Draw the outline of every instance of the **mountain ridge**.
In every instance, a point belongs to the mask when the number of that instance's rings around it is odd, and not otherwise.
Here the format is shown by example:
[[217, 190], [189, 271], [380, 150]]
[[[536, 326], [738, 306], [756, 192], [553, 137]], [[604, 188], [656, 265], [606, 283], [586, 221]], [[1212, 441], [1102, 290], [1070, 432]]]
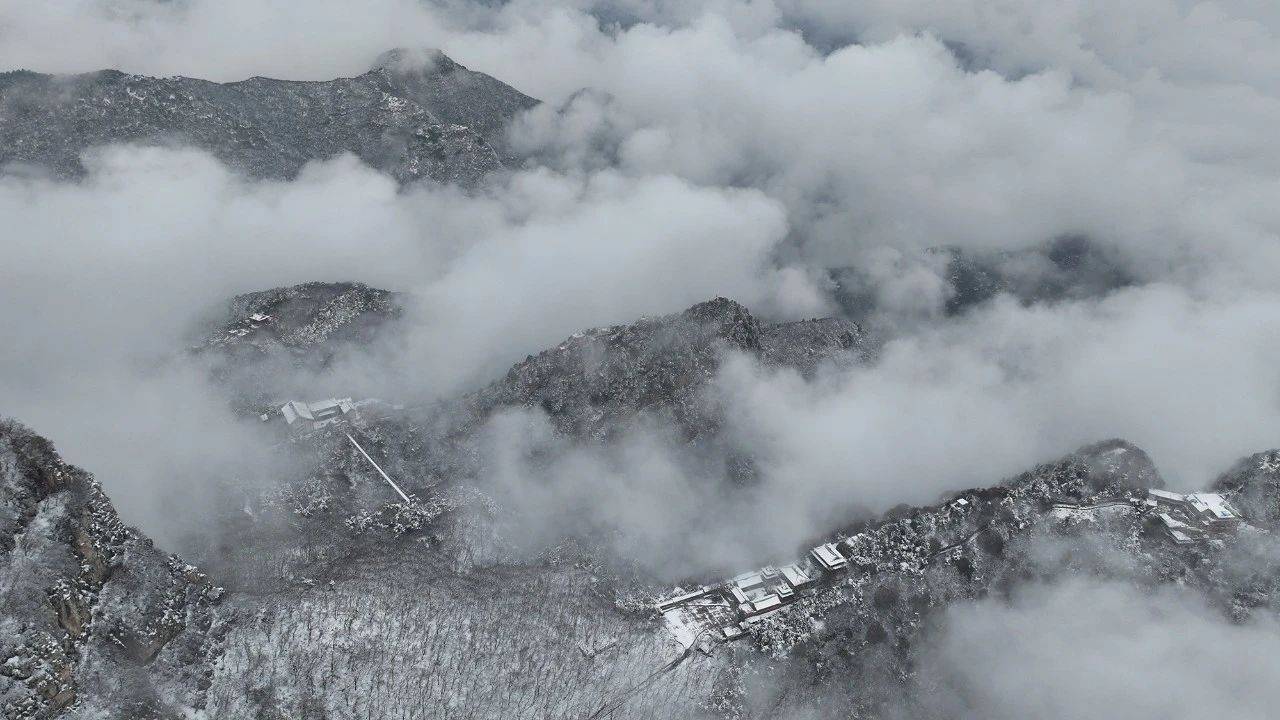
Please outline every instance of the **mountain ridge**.
[[515, 116], [538, 102], [490, 76], [469, 70], [435, 50], [416, 68], [384, 59], [361, 75], [324, 81], [297, 81], [258, 77], [226, 83], [184, 77], [156, 78], [109, 70], [59, 76], [18, 70], [0, 77], [0, 165], [28, 164], [46, 167], [59, 177], [78, 177], [85, 172], [79, 156], [88, 147], [112, 143], [161, 143], [177, 140], [209, 152], [236, 169], [256, 178], [291, 179], [306, 163], [347, 152], [404, 183], [425, 179], [473, 188], [488, 174], [516, 164], [519, 160], [507, 147], [503, 132]]

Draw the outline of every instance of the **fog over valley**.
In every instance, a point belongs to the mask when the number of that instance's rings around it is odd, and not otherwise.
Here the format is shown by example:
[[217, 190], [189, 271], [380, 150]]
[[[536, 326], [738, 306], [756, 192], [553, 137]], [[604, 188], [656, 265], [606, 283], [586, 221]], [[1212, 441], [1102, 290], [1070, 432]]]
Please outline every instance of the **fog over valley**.
[[55, 0], [0, 6], [0, 471], [0, 708], [11, 718], [1096, 718], [1269, 717], [1280, 686], [1280, 370], [1280, 156], [1271, 140], [1280, 115], [1280, 9], [1251, 0], [860, 2], [813, 0], [374, 0], [370, 2]]

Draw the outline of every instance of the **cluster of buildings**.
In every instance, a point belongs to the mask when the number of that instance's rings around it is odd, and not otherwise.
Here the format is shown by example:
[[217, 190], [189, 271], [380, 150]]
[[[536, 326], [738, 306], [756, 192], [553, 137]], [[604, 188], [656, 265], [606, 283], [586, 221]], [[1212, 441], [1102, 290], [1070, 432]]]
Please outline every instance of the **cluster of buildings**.
[[1181, 494], [1152, 488], [1143, 503], [1154, 515], [1166, 533], [1176, 544], [1189, 544], [1234, 531], [1243, 521], [1242, 515], [1223, 495], [1216, 493], [1197, 493]]
[[833, 573], [846, 569], [850, 561], [841, 554], [833, 542], [811, 549], [808, 559], [779, 567], [769, 566], [737, 576], [726, 582], [712, 586], [702, 586], [658, 603], [657, 607], [670, 631], [685, 647], [689, 647], [712, 632], [718, 633], [722, 639], [731, 640], [743, 635], [749, 626], [794, 601], [805, 591], [816, 586], [824, 573]]
[[[658, 603], [657, 607], [671, 633], [687, 648], [708, 638], [731, 640], [741, 636], [755, 623], [789, 604], [819, 584], [822, 578], [846, 571], [859, 557], [849, 538], [837, 543], [828, 543], [812, 548], [803, 561], [780, 567], [770, 566], [740, 575], [718, 585], [702, 586]], [[1143, 498], [1124, 498], [1087, 506], [1056, 504], [1052, 511], [1059, 517], [1082, 514], [1091, 515], [1112, 510], [1132, 512], [1135, 505], [1151, 514], [1176, 544], [1191, 544], [1233, 532], [1244, 522], [1243, 515], [1223, 495], [1216, 493], [1195, 493], [1183, 494], [1153, 489]], [[961, 498], [952, 502], [950, 510], [963, 514], [972, 509], [968, 499]]]

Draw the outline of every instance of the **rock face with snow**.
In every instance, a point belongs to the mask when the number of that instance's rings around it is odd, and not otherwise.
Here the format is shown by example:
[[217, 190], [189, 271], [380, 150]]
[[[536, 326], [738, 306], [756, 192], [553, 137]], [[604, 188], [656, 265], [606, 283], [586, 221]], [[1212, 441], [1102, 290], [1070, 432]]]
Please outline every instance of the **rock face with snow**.
[[210, 352], [226, 356], [232, 362], [251, 364], [256, 360], [282, 355], [288, 355], [322, 365], [346, 347], [362, 345], [374, 341], [383, 327], [400, 316], [402, 308], [393, 293], [357, 283], [321, 283], [317, 282], [245, 294], [234, 298], [228, 303], [224, 318], [214, 321], [215, 329], [203, 335], [194, 348], [198, 352]]
[[253, 177], [291, 179], [308, 162], [348, 152], [404, 183], [426, 178], [468, 186], [514, 160], [503, 139], [504, 128], [516, 114], [537, 102], [491, 77], [467, 69], [438, 52], [418, 53], [391, 51], [365, 74], [323, 82], [288, 81], [257, 77], [237, 82], [219, 83], [185, 77], [153, 78], [109, 70], [73, 76], [53, 76], [24, 71], [0, 73], [0, 166], [16, 163], [47, 167], [59, 176], [74, 177], [84, 172], [80, 153], [93, 146], [119, 142], [185, 144], [200, 148]]
[[72, 707], [90, 716], [145, 718], [179, 716], [182, 708], [200, 707], [209, 669], [209, 654], [219, 631], [212, 623], [212, 607], [220, 593], [199, 570], [155, 548], [150, 541], [122, 523], [97, 482], [85, 472], [62, 461], [48, 441], [11, 422], [0, 422], [0, 609], [0, 714], [11, 719], [56, 717]]

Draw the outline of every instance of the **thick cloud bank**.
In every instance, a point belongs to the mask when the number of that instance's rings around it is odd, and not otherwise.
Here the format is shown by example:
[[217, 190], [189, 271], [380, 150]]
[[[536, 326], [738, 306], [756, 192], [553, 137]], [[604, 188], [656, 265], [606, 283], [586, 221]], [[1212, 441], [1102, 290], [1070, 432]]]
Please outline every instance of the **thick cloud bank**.
[[920, 676], [927, 679], [923, 703], [929, 709], [915, 717], [980, 718], [1080, 718], [1123, 717], [1138, 720], [1179, 720], [1205, 717], [1270, 718], [1280, 698], [1280, 626], [1270, 617], [1239, 625], [1228, 622], [1191, 592], [1169, 589], [1146, 591], [1124, 584], [1071, 580], [1059, 585], [1027, 587], [1008, 603], [990, 600], [952, 607], [945, 612], [941, 629], [921, 652]]

